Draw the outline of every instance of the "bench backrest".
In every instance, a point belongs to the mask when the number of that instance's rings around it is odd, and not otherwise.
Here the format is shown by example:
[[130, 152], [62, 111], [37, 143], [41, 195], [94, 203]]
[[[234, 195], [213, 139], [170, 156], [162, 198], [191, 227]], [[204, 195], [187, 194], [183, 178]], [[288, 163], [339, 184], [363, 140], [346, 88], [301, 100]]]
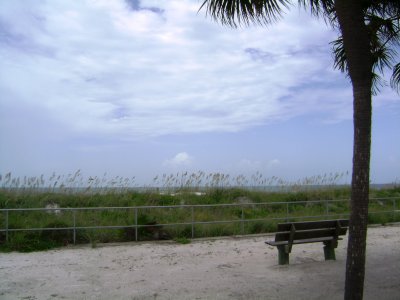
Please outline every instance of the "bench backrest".
[[307, 230], [325, 228], [336, 228], [337, 222], [339, 222], [340, 226], [343, 227], [348, 227], [349, 223], [349, 220], [345, 219], [341, 219], [337, 220], [327, 220], [317, 221], [301, 222], [297, 222], [279, 223], [277, 229], [278, 232], [285, 231], [290, 231], [292, 223], [295, 226], [296, 230]]
[[275, 241], [288, 241], [328, 237], [337, 237], [341, 235], [345, 235], [347, 231], [348, 224], [348, 220], [341, 219], [339, 220], [311, 221], [312, 222], [300, 222], [282, 223], [278, 224], [278, 231], [275, 236]]

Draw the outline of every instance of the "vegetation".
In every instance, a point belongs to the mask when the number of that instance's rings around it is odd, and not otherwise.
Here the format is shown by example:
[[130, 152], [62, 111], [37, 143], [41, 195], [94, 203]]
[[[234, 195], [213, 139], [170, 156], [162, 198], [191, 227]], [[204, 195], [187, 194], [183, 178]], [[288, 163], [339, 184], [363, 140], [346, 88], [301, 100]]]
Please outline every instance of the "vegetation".
[[[0, 251], [29, 251], [44, 250], [76, 243], [90, 243], [94, 248], [100, 243], [148, 240], [171, 239], [181, 243], [187, 243], [193, 238], [273, 232], [278, 222], [289, 220], [309, 220], [315, 218], [335, 218], [346, 217], [349, 211], [350, 186], [337, 186], [333, 180], [341, 180], [341, 175], [317, 176], [295, 183], [268, 189], [256, 183], [255, 178], [263, 178], [258, 174], [246, 181], [254, 183], [251, 188], [233, 187], [225, 180], [224, 184], [208, 182], [208, 187], [202, 186], [189, 187], [185, 185], [176, 188], [168, 187], [165, 191], [156, 186], [139, 190], [126, 186], [107, 189], [78, 189], [73, 191], [70, 186], [65, 185], [65, 189], [45, 189], [41, 186], [35, 188], [8, 186], [3, 181], [3, 186], [0, 190], [0, 208], [5, 209], [23, 208], [32, 210], [0, 212], [0, 223], [3, 230], [8, 223], [8, 229], [20, 229], [39, 228], [33, 231], [8, 231], [8, 241], [4, 231], [0, 233]], [[400, 187], [396, 184], [383, 189], [371, 189], [371, 198], [378, 199], [370, 202], [369, 222], [383, 224], [390, 222], [400, 221], [400, 215], [393, 212], [394, 208], [400, 208]], [[114, 226], [114, 228], [106, 228], [94, 229], [95, 226]], [[10, 175], [9, 182], [18, 181]], [[307, 182], [308, 185], [299, 186], [299, 182]], [[35, 210], [35, 208], [47, 208], [47, 210]], [[223, 176], [208, 176], [215, 179]], [[182, 178], [182, 174], [178, 174], [177, 178]], [[78, 227], [75, 231], [69, 227]], [[71, 208], [82, 208], [77, 211]], [[207, 222], [220, 221], [213, 224]], [[216, 208], [216, 204], [223, 205]], [[76, 187], [75, 182], [70, 184]]]

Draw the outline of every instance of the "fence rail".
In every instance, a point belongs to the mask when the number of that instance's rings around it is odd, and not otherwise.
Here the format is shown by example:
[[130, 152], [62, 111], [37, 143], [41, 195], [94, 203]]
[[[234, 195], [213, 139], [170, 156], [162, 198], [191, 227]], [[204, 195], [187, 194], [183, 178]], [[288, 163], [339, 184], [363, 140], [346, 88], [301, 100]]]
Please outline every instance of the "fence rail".
[[[86, 207], [64, 208], [59, 207], [45, 208], [20, 208], [0, 209], [0, 215], [3, 214], [3, 228], [0, 228], [0, 233], [5, 233], [6, 242], [8, 241], [10, 232], [31, 231], [45, 231], [56, 230], [58, 231], [69, 230], [73, 232], [73, 243], [76, 244], [77, 230], [100, 229], [116, 229], [133, 228], [135, 231], [135, 240], [139, 241], [139, 228], [154, 227], [185, 226], [191, 226], [191, 237], [195, 238], [195, 226], [209, 224], [241, 224], [241, 232], [244, 233], [244, 225], [253, 222], [276, 221], [284, 221], [300, 219], [317, 219], [338, 218], [347, 217], [349, 214], [348, 210], [337, 213], [331, 210], [331, 205], [340, 203], [349, 204], [349, 199], [342, 199], [338, 200], [323, 200], [301, 201], [279, 202], [251, 203], [215, 204], [199, 205], [140, 206], [110, 207]], [[72, 213], [72, 226], [56, 227], [10, 228], [10, 213], [17, 213], [24, 212], [28, 213], [39, 212], [45, 212], [59, 214], [63, 212], [68, 212]], [[133, 212], [133, 222], [129, 225], [101, 225], [81, 226], [77, 225], [77, 213], [89, 211], [124, 211]], [[147, 210], [154, 210], [157, 209], [185, 209], [189, 210], [190, 221], [177, 222], [173, 223], [139, 224], [138, 216], [140, 212]], [[400, 212], [400, 197], [392, 197], [388, 198], [370, 198], [370, 215], [379, 214], [392, 214], [394, 221]], [[200, 209], [209, 208], [213, 209], [234, 208], [241, 208], [240, 218], [228, 220], [212, 220], [204, 221], [196, 219], [196, 211]], [[245, 210], [254, 210], [269, 206], [282, 206], [283, 215], [272, 217], [267, 214], [263, 217], [253, 218], [246, 218]], [[312, 205], [323, 205], [325, 208], [323, 214], [309, 215], [293, 214], [291, 207], [299, 205], [309, 206]]]

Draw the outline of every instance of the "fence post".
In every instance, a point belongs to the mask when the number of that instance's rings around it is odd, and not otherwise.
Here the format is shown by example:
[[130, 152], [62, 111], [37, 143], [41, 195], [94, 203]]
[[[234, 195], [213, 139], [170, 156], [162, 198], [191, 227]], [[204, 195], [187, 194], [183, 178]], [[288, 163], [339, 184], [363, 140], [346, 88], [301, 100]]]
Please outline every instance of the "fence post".
[[191, 226], [192, 226], [191, 230], [192, 232], [191, 231], [192, 235], [192, 240], [194, 237], [194, 208], [195, 207], [191, 206]]
[[290, 221], [289, 220], [289, 204], [287, 201], [286, 206], [286, 222]]
[[329, 207], [328, 200], [325, 201], [326, 209], [326, 214], [328, 217], [329, 213]]
[[73, 243], [75, 246], [76, 242], [76, 211], [77, 210], [73, 209]]
[[243, 204], [241, 207], [241, 233], [243, 236], [244, 232], [244, 213]]
[[137, 208], [136, 206], [134, 210], [135, 222], [135, 241], [138, 241], [138, 213]]
[[9, 228], [8, 220], [9, 214], [7, 209], [5, 212], [5, 225], [6, 229], [5, 227], [6, 231], [6, 242], [10, 241], [9, 240], [8, 228]]

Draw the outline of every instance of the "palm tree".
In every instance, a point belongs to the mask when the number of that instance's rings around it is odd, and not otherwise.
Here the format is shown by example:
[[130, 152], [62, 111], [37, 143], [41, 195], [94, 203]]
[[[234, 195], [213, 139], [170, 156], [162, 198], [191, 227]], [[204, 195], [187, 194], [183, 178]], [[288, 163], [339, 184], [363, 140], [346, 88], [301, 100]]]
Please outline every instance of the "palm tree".
[[[298, 0], [298, 4], [305, 8], [309, 8], [314, 16], [324, 18], [333, 28], [337, 29], [340, 35], [337, 40], [333, 41], [334, 66], [347, 74], [351, 80], [353, 91], [353, 121], [354, 125], [353, 162], [348, 249], [346, 266], [345, 299], [362, 299], [364, 284], [366, 240], [368, 215], [371, 136], [372, 94], [379, 92], [379, 87], [382, 81], [376, 71], [382, 74], [385, 69], [393, 69], [390, 85], [399, 91], [400, 81], [400, 63], [394, 64], [397, 57], [396, 48], [400, 43], [400, 0]], [[267, 25], [279, 19], [285, 9], [289, 9], [291, 0], [205, 0], [199, 10], [205, 8], [207, 14], [224, 25], [234, 27], [252, 24]]]

